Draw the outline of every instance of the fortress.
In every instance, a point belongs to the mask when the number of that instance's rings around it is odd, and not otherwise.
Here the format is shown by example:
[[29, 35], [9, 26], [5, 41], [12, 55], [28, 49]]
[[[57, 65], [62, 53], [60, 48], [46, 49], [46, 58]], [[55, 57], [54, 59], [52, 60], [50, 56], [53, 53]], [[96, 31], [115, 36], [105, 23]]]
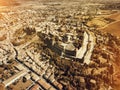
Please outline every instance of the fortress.
[[44, 39], [43, 40], [52, 51], [58, 54], [63, 58], [71, 58], [71, 59], [79, 61], [79, 62], [89, 64], [90, 62], [90, 60], [92, 53], [95, 43], [95, 39], [93, 33], [87, 30], [81, 30], [78, 35], [78, 33], [65, 33], [57, 31], [56, 34], [55, 34], [51, 32], [46, 32], [40, 34], [42, 35], [38, 35], [43, 37], [40, 37]]

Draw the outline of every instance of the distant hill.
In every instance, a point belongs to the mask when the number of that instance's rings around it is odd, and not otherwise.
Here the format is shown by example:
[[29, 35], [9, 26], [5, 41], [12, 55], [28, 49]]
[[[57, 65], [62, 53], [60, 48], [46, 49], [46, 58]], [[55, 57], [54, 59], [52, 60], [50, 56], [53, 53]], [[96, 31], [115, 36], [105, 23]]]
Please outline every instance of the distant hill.
[[15, 0], [0, 0], [0, 6], [6, 6], [15, 5], [19, 5], [19, 3]]
[[38, 2], [47, 2], [45, 3], [50, 2], [76, 2], [87, 3], [92, 2], [97, 3], [101, 3], [112, 2], [110, 3], [115, 2], [119, 2], [120, 0], [0, 0], [0, 6], [5, 6], [14, 5], [18, 5], [19, 3], [17, 2], [27, 2], [31, 1]]
[[88, 2], [86, 3], [91, 2], [97, 2], [95, 3], [100, 2], [120, 2], [120, 0], [17, 0], [20, 1], [40, 1], [47, 2], [51, 2], [64, 1], [71, 1], [69, 2], [73, 1], [72, 2], [76, 1], [81, 2]]

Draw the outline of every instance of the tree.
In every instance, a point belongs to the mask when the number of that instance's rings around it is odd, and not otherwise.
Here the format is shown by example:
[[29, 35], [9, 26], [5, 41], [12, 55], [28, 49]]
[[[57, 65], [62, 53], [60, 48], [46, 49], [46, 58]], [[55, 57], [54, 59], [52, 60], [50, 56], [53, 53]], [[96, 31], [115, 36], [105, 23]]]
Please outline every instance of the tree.
[[28, 35], [31, 35], [35, 33], [36, 33], [36, 32], [35, 28], [31, 27], [27, 27], [22, 30]]

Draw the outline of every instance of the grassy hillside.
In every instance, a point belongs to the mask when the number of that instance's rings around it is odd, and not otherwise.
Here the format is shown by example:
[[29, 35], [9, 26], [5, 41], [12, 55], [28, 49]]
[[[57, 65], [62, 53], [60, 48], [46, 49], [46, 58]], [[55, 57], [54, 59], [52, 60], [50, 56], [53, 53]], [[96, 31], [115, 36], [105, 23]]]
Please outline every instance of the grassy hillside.
[[108, 17], [109, 18], [116, 20], [120, 20], [120, 12], [113, 14]]
[[103, 29], [102, 30], [110, 33], [115, 35], [116, 36], [120, 36], [120, 21], [118, 21], [114, 23], [109, 25]]

